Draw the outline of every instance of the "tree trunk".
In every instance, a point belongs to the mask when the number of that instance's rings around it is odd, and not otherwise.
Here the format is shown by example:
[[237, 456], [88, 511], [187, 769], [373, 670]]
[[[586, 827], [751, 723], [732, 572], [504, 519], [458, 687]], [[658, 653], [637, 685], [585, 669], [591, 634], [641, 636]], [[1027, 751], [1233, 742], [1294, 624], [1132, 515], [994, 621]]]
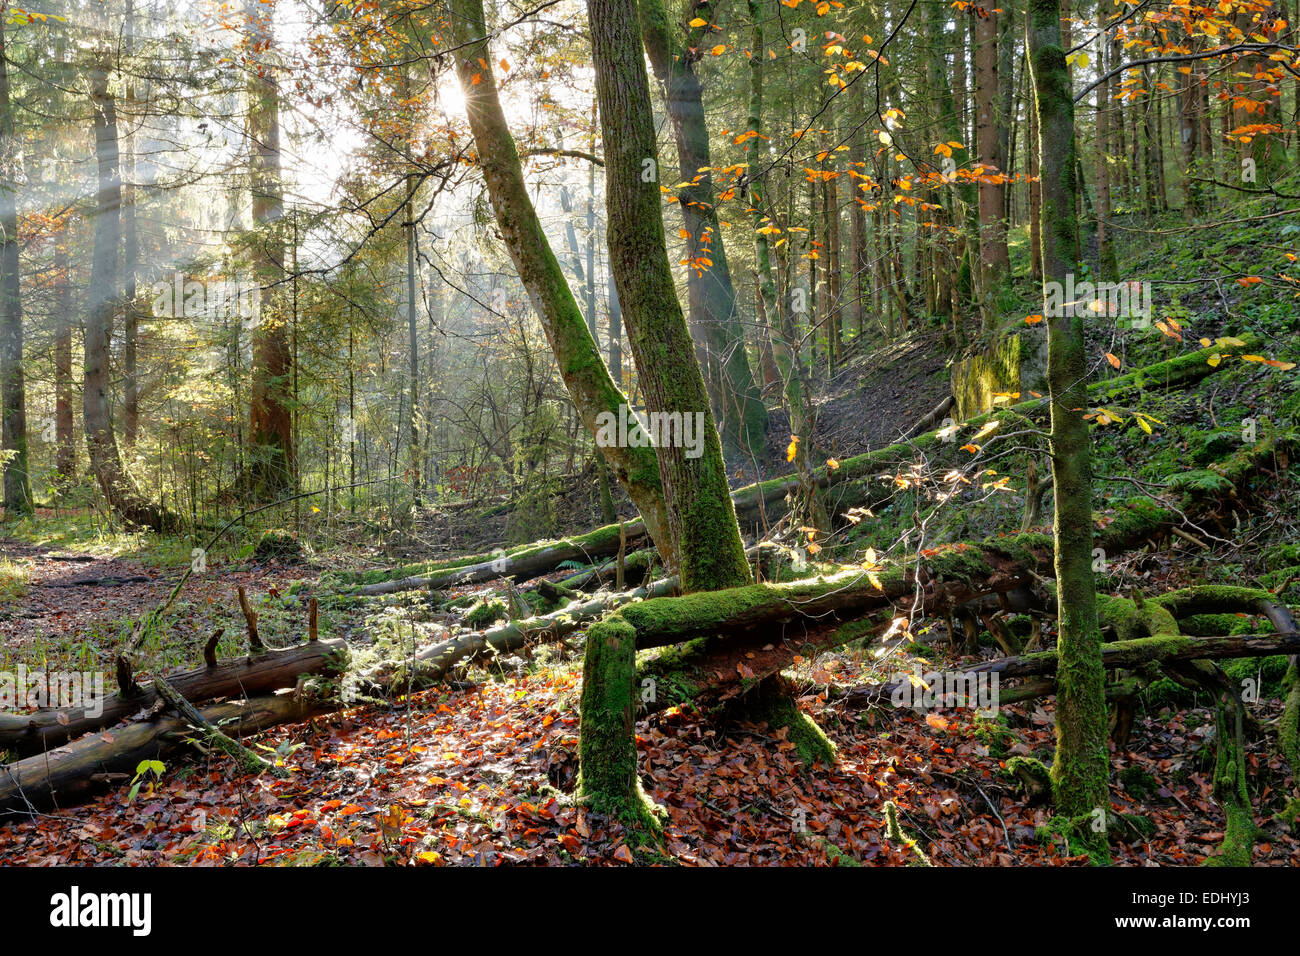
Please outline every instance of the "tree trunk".
[[[16, 133], [5, 48], [4, 23], [0, 22], [0, 394], [4, 398], [0, 410], [0, 464], [3, 468], [3, 501], [7, 515], [26, 514], [33, 510], [30, 480], [23, 363], [24, 343], [16, 199], [18, 176], [21, 160], [21, 141]], [[0, 10], [0, 21], [8, 14]]]
[[[1110, 133], [1113, 83], [1108, 80], [1100, 85], [1096, 92], [1097, 101], [1096, 110], [1097, 145], [1096, 166], [1098, 259], [1101, 278], [1106, 281], [1118, 281], [1118, 266], [1114, 247], [1110, 232], [1110, 222], [1112, 203], [1110, 167], [1111, 146]], [[1111, 44], [1106, 30], [1102, 29], [1098, 35], [1098, 68], [1106, 71], [1109, 67]], [[1103, 2], [1098, 1], [1098, 19], [1103, 25], [1106, 12]]]
[[[1071, 819], [1107, 807], [1108, 792], [1107, 735], [1104, 681], [1093, 572], [1090, 443], [1084, 413], [1087, 402], [1087, 371], [1082, 317], [1048, 317], [1048, 370], [1055, 511], [1054, 522], [1055, 564], [1058, 587], [1058, 653], [1060, 660], [1056, 729], [1057, 749], [1051, 773], [1057, 810]], [[1032, 0], [1028, 25], [1029, 58], [1036, 92], [1042, 195], [1043, 280], [1062, 283], [1078, 262], [1076, 222], [1076, 159], [1073, 98], [1061, 36], [1059, 0]]]
[[[718, 400], [713, 411], [720, 421], [727, 448], [760, 455], [766, 443], [767, 413], [749, 364], [744, 336], [717, 211], [711, 170], [710, 145], [701, 84], [694, 71], [694, 63], [702, 54], [708, 27], [689, 27], [684, 42], [676, 43], [663, 0], [639, 0], [633, 15], [638, 17], [645, 51], [664, 92], [665, 107], [671, 121], [678, 155], [679, 183], [689, 183], [678, 191], [686, 236], [688, 304], [692, 327], [707, 345], [708, 359], [704, 367], [716, 380], [710, 385]], [[712, 18], [709, 0], [688, 0], [686, 20]]]
[[73, 326], [72, 320], [71, 265], [66, 246], [68, 241], [67, 225], [56, 246], [55, 258], [56, 306], [57, 311], [54, 347], [55, 393], [56, 469], [61, 480], [70, 483], [75, 479], [77, 468], [74, 429], [72, 362]]
[[680, 432], [656, 447], [669, 521], [679, 548], [679, 572], [685, 593], [746, 584], [751, 578], [729, 493], [726, 468], [700, 368], [694, 360], [690, 336], [676, 296], [674, 280], [666, 257], [659, 184], [643, 180], [644, 160], [656, 162], [657, 147], [643, 52], [628, 26], [636, 22], [634, 0], [588, 0], [594, 63], [606, 157], [608, 246], [630, 344], [650, 414], [690, 416], [697, 428], [698, 454], [686, 447]]
[[121, 190], [116, 110], [114, 98], [107, 89], [111, 64], [107, 54], [101, 55], [91, 69], [91, 95], [98, 175], [97, 209], [85, 331], [83, 406], [84, 430], [91, 467], [112, 510], [126, 521], [163, 532], [180, 526], [175, 515], [146, 501], [121, 462], [112, 424], [109, 399], [109, 351], [112, 317], [121, 300], [118, 260], [121, 233], [120, 224]]
[[[288, 326], [274, 304], [282, 297], [277, 290], [284, 275], [283, 199], [282, 195], [278, 82], [271, 68], [249, 69], [247, 133], [250, 144], [251, 202], [255, 230], [255, 270], [261, 290], [260, 313], [253, 335], [253, 376], [250, 399], [249, 458], [249, 490], [262, 498], [273, 499], [292, 487], [293, 458], [291, 414], [289, 410], [291, 366]], [[257, 51], [271, 51], [274, 29], [269, 11], [254, 0], [246, 0], [247, 28]]]
[[[754, 214], [754, 243], [759, 304], [762, 312], [772, 317], [772, 344], [773, 360], [783, 384], [783, 398], [789, 420], [794, 451], [793, 459], [799, 484], [796, 521], [819, 530], [830, 530], [830, 521], [811, 464], [811, 450], [814, 446], [815, 414], [807, 372], [801, 358], [790, 303], [779, 297], [773, 277], [768, 237], [780, 228], [774, 219], [776, 205], [768, 201], [766, 177], [761, 174], [761, 149], [747, 147], [751, 169], [756, 171], [752, 186]], [[762, 134], [763, 70], [765, 55], [761, 10], [759, 0], [749, 0], [749, 12], [752, 23], [750, 67], [750, 101], [747, 133], [754, 134], [748, 141], [755, 144], [768, 142]]]
[[[129, 134], [124, 137], [125, 155], [123, 162], [122, 213], [123, 262], [125, 280], [122, 365], [123, 391], [123, 442], [127, 449], [133, 447], [137, 440], [139, 420], [138, 342], [139, 311], [136, 299], [139, 268], [139, 243], [136, 222], [135, 149], [133, 137]], [[134, 2], [128, 0], [124, 17], [123, 40], [123, 56], [128, 59], [132, 54], [134, 43]], [[126, 104], [128, 115], [128, 130], [134, 118], [135, 97], [133, 80], [128, 80], [126, 88]]]
[[997, 13], [988, 10], [983, 16], [976, 15], [975, 75], [976, 79], [976, 143], [981, 177], [978, 186], [979, 233], [980, 303], [982, 322], [986, 331], [994, 331], [999, 323], [997, 296], [1010, 268], [1004, 216], [1005, 185], [991, 180], [1002, 177], [1004, 161], [1002, 142], [1004, 124], [999, 122], [998, 31]]
[[[478, 62], [492, 63], [481, 0], [454, 0], [451, 22], [456, 43], [467, 51], [456, 63], [466, 101], [468, 118], [499, 229], [557, 361], [562, 378], [585, 426], [595, 435], [600, 415], [616, 416], [629, 405], [626, 396], [612, 380], [529, 198], [519, 157], [499, 101], [493, 70]], [[669, 519], [655, 453], [652, 447], [621, 447], [617, 442], [598, 444], [612, 471], [636, 505], [665, 564], [675, 565], [678, 545]]]

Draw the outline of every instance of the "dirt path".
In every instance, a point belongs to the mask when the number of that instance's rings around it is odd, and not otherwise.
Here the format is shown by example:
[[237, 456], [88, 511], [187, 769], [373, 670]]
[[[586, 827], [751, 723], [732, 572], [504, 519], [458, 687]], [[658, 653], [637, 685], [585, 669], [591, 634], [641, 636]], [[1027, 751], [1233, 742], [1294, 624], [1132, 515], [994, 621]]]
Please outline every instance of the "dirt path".
[[[107, 557], [77, 553], [0, 538], [0, 555], [23, 564], [29, 572], [23, 595], [0, 606], [0, 663], [22, 661], [31, 666], [77, 665], [83, 667], [106, 665], [137, 617], [163, 604], [182, 574], [182, 568], [155, 568], [130, 557]], [[204, 573], [192, 575], [178, 599], [174, 614], [157, 642], [158, 659], [169, 666], [198, 663], [202, 641], [218, 627], [226, 627], [229, 634], [238, 635], [244, 630], [234, 594], [241, 584], [255, 597], [280, 598], [296, 579], [315, 579], [320, 570], [309, 565], [272, 564], [260, 566], [241, 563], [208, 566]], [[273, 624], [268, 633], [272, 641], [290, 639]]]

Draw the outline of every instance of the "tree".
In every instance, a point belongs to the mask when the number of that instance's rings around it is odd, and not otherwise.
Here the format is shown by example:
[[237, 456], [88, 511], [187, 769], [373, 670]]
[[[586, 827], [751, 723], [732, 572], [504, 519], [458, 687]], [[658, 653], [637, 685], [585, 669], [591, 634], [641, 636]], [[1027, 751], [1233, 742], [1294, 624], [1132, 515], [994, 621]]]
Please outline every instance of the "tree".
[[684, 42], [676, 42], [663, 0], [637, 0], [644, 48], [662, 88], [678, 154], [679, 200], [685, 230], [689, 313], [697, 336], [696, 347], [715, 396], [714, 411], [721, 420], [724, 437], [732, 448], [758, 454], [765, 444], [767, 414], [748, 362], [743, 329], [737, 314], [737, 301], [717, 212], [702, 86], [693, 66], [701, 55], [712, 14], [710, 0], [687, 0], [685, 18], [691, 22]]
[[[612, 380], [529, 198], [517, 149], [502, 110], [491, 65], [492, 61], [481, 0], [453, 0], [450, 11], [452, 34], [463, 53], [457, 56], [457, 69], [479, 162], [501, 236], [557, 361], [563, 381], [587, 430], [597, 433], [597, 417], [605, 412], [616, 416], [628, 407], [627, 398]], [[670, 566], [677, 566], [677, 541], [669, 517], [654, 449], [605, 443], [599, 446], [613, 473], [637, 507], [663, 560]]]
[[9, 15], [6, 4], [0, 7], [0, 393], [3, 403], [0, 412], [2, 439], [0, 443], [0, 464], [3, 468], [3, 499], [6, 510], [11, 515], [31, 512], [33, 505], [30, 485], [23, 360], [24, 347], [17, 218], [17, 171], [21, 163], [21, 150], [15, 127], [5, 49], [4, 21]]
[[84, 429], [90, 463], [111, 509], [126, 521], [160, 531], [173, 530], [179, 523], [173, 514], [145, 500], [122, 463], [114, 434], [109, 399], [110, 330], [114, 313], [122, 302], [121, 278], [118, 264], [120, 240], [121, 185], [115, 98], [109, 90], [111, 62], [108, 52], [99, 52], [90, 68], [90, 85], [98, 180], [92, 268], [87, 299], [83, 393]]
[[1005, 188], [1003, 181], [1003, 130], [1006, 124], [997, 116], [1000, 109], [999, 80], [1009, 83], [1009, 78], [998, 76], [999, 12], [979, 9], [975, 15], [976, 45], [974, 53], [976, 90], [976, 145], [981, 174], [978, 186], [980, 295], [980, 306], [984, 327], [992, 331], [998, 323], [997, 295], [1010, 269], [1004, 216]]
[[[288, 327], [280, 303], [279, 284], [284, 277], [283, 200], [280, 148], [279, 91], [273, 68], [262, 63], [249, 61], [247, 90], [248, 102], [247, 133], [250, 149], [250, 185], [255, 229], [253, 259], [261, 290], [260, 309], [253, 335], [253, 380], [250, 398], [249, 459], [249, 487], [256, 494], [271, 499], [292, 486], [293, 464], [292, 421], [289, 408], [291, 361]], [[248, 45], [252, 53], [265, 53], [273, 48], [272, 6], [264, 7], [255, 0], [246, 3]]]
[[[1057, 811], [1073, 821], [1108, 809], [1108, 771], [1106, 709], [1100, 637], [1092, 563], [1091, 454], [1087, 423], [1083, 417], [1087, 401], [1087, 373], [1082, 315], [1048, 317], [1048, 379], [1050, 403], [1052, 468], [1055, 497], [1054, 533], [1058, 604], [1058, 686], [1056, 722], [1057, 748], [1051, 776]], [[1032, 0], [1027, 27], [1029, 62], [1033, 78], [1039, 135], [1037, 147], [1042, 175], [1042, 269], [1044, 282], [1064, 283], [1079, 259], [1076, 224], [1077, 182], [1073, 98], [1061, 36], [1059, 0]], [[1106, 853], [1104, 839], [1091, 842], [1096, 853]]]
[[635, 22], [634, 0], [589, 0], [588, 6], [599, 109], [605, 152], [609, 263], [616, 282], [629, 344], [651, 415], [695, 418], [703, 445], [698, 458], [679, 440], [658, 440], [656, 450], [668, 519], [679, 550], [679, 570], [683, 592], [724, 588], [749, 583], [751, 577], [731, 500], [721, 446], [667, 257], [658, 176], [645, 174], [658, 168], [657, 146], [643, 51], [627, 25]]

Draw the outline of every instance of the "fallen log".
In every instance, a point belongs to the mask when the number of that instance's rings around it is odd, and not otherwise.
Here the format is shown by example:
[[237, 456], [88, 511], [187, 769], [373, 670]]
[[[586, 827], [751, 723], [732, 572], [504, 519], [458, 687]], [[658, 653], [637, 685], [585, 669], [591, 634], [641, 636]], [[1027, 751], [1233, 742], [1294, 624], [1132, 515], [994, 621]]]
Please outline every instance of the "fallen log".
[[109, 576], [105, 577], [81, 578], [58, 582], [37, 582], [36, 587], [55, 588], [68, 588], [86, 586], [117, 586], [138, 583], [147, 583], [154, 579], [141, 575], [122, 577]]
[[390, 689], [410, 679], [417, 688], [441, 679], [453, 667], [463, 662], [473, 663], [497, 654], [515, 652], [533, 644], [553, 643], [593, 622], [612, 610], [634, 602], [674, 594], [678, 586], [676, 577], [669, 577], [634, 590], [603, 595], [559, 610], [551, 614], [513, 621], [479, 632], [467, 632], [422, 649], [409, 661], [387, 661], [361, 676], [362, 687]]
[[[531, 547], [511, 553], [485, 556], [484, 560], [391, 580], [361, 585], [354, 593], [370, 596], [424, 588], [435, 589], [508, 577], [521, 581], [552, 571], [566, 561], [584, 561], [616, 555], [619, 549], [619, 525], [610, 525], [588, 535]], [[648, 536], [644, 524], [638, 520], [625, 525], [628, 544], [639, 543]]]
[[[176, 715], [133, 723], [116, 730], [89, 735], [60, 748], [0, 767], [0, 817], [83, 802], [99, 792], [127, 783], [142, 760], [168, 760], [192, 747], [190, 721]], [[250, 698], [213, 705], [198, 711], [207, 723], [221, 726], [235, 738], [246, 737], [277, 724], [300, 721], [339, 708], [339, 702], [301, 700], [291, 693]]]
[[[295, 685], [300, 676], [338, 672], [346, 658], [346, 646], [340, 639], [311, 642], [279, 650], [270, 650], [167, 676], [167, 680], [177, 692], [192, 701], [204, 701], [222, 697], [253, 696]], [[154, 706], [158, 696], [151, 683], [146, 683], [139, 695], [117, 694], [82, 708], [48, 708], [29, 714], [0, 714], [0, 751], [9, 751], [21, 757], [42, 753], [83, 735], [111, 726]]]
[[[1300, 651], [1300, 630], [1274, 633], [1207, 637], [1167, 636], [1113, 642], [1102, 645], [1102, 661], [1105, 668], [1130, 668], [1147, 663], [1168, 664], [1185, 661], [1266, 656]], [[1034, 654], [1000, 658], [963, 669], [962, 675], [998, 675], [999, 680], [1021, 678], [1053, 678], [1059, 661], [1054, 650]], [[849, 709], [868, 707], [889, 699], [895, 691], [911, 685], [910, 679], [850, 688], [838, 699]], [[1055, 680], [1034, 682], [1034, 697], [1055, 693]], [[1015, 700], [1027, 699], [1024, 694], [1017, 694]]]
[[1052, 563], [1050, 539], [1040, 535], [1021, 535], [977, 545], [965, 543], [941, 548], [901, 565], [888, 563], [870, 571], [857, 569], [815, 579], [778, 584], [765, 584], [631, 604], [612, 614], [633, 627], [637, 649], [664, 648], [638, 668], [638, 680], [652, 680], [657, 689], [653, 701], [643, 701], [644, 710], [656, 710], [684, 702], [706, 692], [722, 700], [744, 691], [754, 683], [787, 667], [797, 655], [809, 656], [862, 635], [860, 629], [844, 626], [846, 621], [880, 612], [940, 615], [973, 599], [1026, 587]]
[[211, 745], [233, 759], [242, 773], [255, 774], [274, 769], [277, 776], [285, 776], [286, 772], [281, 768], [277, 768], [229, 736], [198, 712], [194, 705], [177, 692], [163, 677], [153, 681], [155, 690], [177, 716], [183, 718], [191, 728], [203, 732], [205, 738]]

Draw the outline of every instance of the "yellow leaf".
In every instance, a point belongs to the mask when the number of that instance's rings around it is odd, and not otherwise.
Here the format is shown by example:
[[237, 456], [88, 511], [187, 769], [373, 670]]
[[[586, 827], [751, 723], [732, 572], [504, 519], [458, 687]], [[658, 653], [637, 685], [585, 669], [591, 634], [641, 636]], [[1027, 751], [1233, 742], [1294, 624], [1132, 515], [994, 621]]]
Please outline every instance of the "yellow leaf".
[[792, 462], [796, 455], [798, 442], [799, 440], [797, 436], [793, 436], [787, 448], [787, 462]]
[[718, 56], [725, 52], [726, 48], [725, 44], [719, 44], [714, 46], [711, 50], [711, 55]]
[[707, 24], [707, 21], [701, 18], [697, 17], [689, 21], [689, 26], [696, 28], [708, 25]]
[[1121, 360], [1112, 353], [1106, 352], [1105, 356], [1107, 360], [1115, 369], [1119, 369], [1121, 366]]

